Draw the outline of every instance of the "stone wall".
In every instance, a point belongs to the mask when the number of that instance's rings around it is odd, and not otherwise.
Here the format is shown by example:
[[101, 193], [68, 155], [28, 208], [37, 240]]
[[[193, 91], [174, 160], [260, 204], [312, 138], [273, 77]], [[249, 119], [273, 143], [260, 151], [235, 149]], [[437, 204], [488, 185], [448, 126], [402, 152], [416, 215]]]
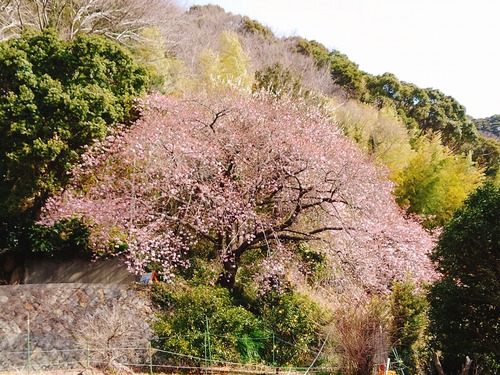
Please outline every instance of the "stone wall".
[[113, 352], [111, 348], [126, 347], [146, 347], [152, 334], [149, 322], [154, 314], [147, 285], [130, 284], [85, 284], [66, 283], [62, 284], [29, 284], [0, 286], [0, 304], [1, 308], [0, 323], [0, 370], [18, 370], [24, 368], [29, 364], [32, 369], [63, 368], [85, 367], [96, 361], [125, 360], [126, 353]]

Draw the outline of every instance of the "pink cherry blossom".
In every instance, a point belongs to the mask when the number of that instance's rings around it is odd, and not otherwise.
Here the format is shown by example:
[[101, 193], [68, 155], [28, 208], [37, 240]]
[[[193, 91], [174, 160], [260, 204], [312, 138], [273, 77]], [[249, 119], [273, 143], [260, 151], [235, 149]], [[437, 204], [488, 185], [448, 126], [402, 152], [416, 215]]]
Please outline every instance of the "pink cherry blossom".
[[[296, 101], [222, 94], [218, 96], [200, 93], [186, 98], [152, 95], [143, 102], [143, 118], [131, 129], [117, 134], [94, 146], [76, 169], [73, 186], [47, 204], [43, 221], [49, 223], [67, 216], [79, 216], [92, 226], [96, 251], [111, 242], [127, 243], [130, 268], [140, 273], [151, 263], [161, 264], [165, 279], [173, 277], [175, 268], [188, 266], [187, 251], [194, 246], [210, 246], [217, 250], [222, 270], [220, 282], [231, 287], [235, 281], [241, 257], [249, 249], [264, 248], [277, 259], [276, 254], [289, 252], [296, 242], [315, 243], [333, 259], [340, 259], [366, 287], [375, 290], [386, 290], [391, 280], [404, 278], [408, 274], [417, 280], [428, 280], [433, 277], [432, 265], [426, 256], [434, 244], [432, 237], [415, 221], [404, 217], [391, 193], [393, 187], [385, 175], [385, 171], [371, 163], [320, 108]], [[262, 266], [277, 270], [269, 266], [270, 260]]]

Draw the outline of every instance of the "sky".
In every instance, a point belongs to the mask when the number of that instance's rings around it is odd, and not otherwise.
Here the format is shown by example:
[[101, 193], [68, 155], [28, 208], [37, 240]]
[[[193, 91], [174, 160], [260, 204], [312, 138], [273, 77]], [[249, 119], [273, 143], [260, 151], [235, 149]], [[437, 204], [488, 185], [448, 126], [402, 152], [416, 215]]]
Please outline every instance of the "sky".
[[388, 72], [395, 74], [401, 81], [413, 83], [422, 88], [435, 88], [454, 98], [467, 108], [467, 114], [475, 118], [485, 118], [500, 113], [500, 0], [208, 0], [184, 0], [179, 3], [187, 8], [192, 5], [218, 4], [228, 12], [248, 16], [271, 28], [277, 36], [299, 36], [320, 42], [331, 50], [335, 49], [345, 54], [365, 72], [376, 75]]

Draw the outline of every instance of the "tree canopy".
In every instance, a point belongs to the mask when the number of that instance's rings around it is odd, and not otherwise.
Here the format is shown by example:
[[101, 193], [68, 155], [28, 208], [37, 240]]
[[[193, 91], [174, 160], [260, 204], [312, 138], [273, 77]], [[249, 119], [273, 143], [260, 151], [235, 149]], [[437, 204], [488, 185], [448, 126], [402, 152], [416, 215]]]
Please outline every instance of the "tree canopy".
[[20, 38], [10, 39], [0, 44], [0, 221], [13, 224], [13, 218], [22, 216], [36, 218], [46, 198], [65, 184], [73, 165], [88, 144], [106, 135], [111, 125], [120, 122], [126, 123], [135, 118], [133, 103], [134, 97], [140, 94], [146, 82], [144, 72], [135, 65], [131, 57], [119, 46], [101, 37], [81, 35], [70, 42], [62, 41], [54, 31], [48, 30], [42, 32], [28, 32]]
[[443, 277], [432, 286], [430, 297], [431, 305], [430, 315], [432, 324], [431, 331], [435, 336], [434, 348], [442, 351], [444, 360], [443, 365], [450, 372], [458, 371], [467, 355], [474, 361], [473, 366], [482, 373], [489, 374], [497, 373], [500, 368], [500, 218], [500, 189], [489, 183], [480, 188], [466, 200], [464, 206], [458, 210], [445, 228], [432, 255], [438, 266], [438, 271]]
[[[403, 278], [409, 268], [416, 278], [431, 278], [425, 253], [432, 244], [431, 238], [415, 223], [404, 220], [391, 194], [391, 185], [381, 175], [322, 113], [301, 103], [262, 98], [233, 96], [197, 97], [181, 100], [170, 97], [152, 97], [144, 104], [147, 109], [143, 118], [123, 140], [124, 147], [114, 154], [87, 156], [90, 169], [82, 170], [74, 189], [47, 205], [47, 214], [54, 219], [74, 215], [87, 219], [100, 232], [93, 235], [102, 243], [119, 240], [128, 244], [131, 267], [140, 272], [153, 263], [160, 264], [164, 276], [169, 279], [176, 265], [186, 265], [187, 253], [198, 246], [214, 249], [222, 267], [220, 282], [232, 287], [235, 283], [242, 256], [251, 249], [258, 249], [273, 261], [268, 264], [270, 270], [277, 268], [271, 264], [289, 258], [293, 252], [293, 245], [302, 242], [326, 242], [331, 254], [342, 254], [343, 259], [362, 275], [367, 286], [378, 289], [387, 287], [386, 279]], [[86, 175], [99, 182], [85, 188]]]
[[71, 40], [80, 34], [94, 34], [104, 35], [112, 39], [123, 41], [139, 38], [140, 31], [155, 24], [161, 23], [165, 13], [175, 11], [169, 2], [160, 0], [147, 0], [143, 1], [131, 0], [119, 0], [115, 1], [99, 0], [74, 0], [70, 2], [62, 0], [20, 0], [16, 1], [0, 0], [0, 40], [12, 37], [17, 37], [30, 30], [43, 31], [49, 29], [56, 30], [63, 39]]
[[[444, 225], [467, 196], [486, 178], [498, 176], [499, 142], [479, 137], [460, 102], [436, 89], [418, 87], [387, 73], [375, 77], [362, 71], [342, 53], [299, 37], [279, 39], [266, 26], [213, 5], [197, 6], [186, 12], [177, 12], [168, 0], [73, 0], [0, 0], [0, 40], [0, 67], [0, 258], [4, 258], [4, 248], [21, 248], [59, 256], [124, 255], [132, 272], [158, 271], [165, 281], [179, 281], [160, 291], [164, 312], [156, 331], [166, 336], [163, 348], [200, 356], [205, 348], [200, 340], [194, 347], [170, 334], [184, 329], [203, 336], [210, 313], [213, 331], [222, 334], [229, 327], [237, 336], [261, 338], [265, 330], [299, 344], [277, 352], [273, 342], [245, 348], [231, 338], [212, 342], [221, 358], [228, 353], [234, 359], [249, 358], [269, 364], [310, 363], [327, 325], [335, 338], [325, 345], [326, 363], [344, 363], [345, 374], [370, 372], [378, 352], [384, 355], [392, 344], [409, 369], [420, 370], [426, 307], [418, 281], [433, 281], [437, 276], [427, 255], [436, 243], [422, 225]], [[479, 198], [471, 198], [443, 234], [434, 258], [443, 277], [432, 290], [435, 343], [452, 369], [458, 356], [471, 355], [479, 366], [498, 369], [497, 325], [491, 312], [498, 313], [498, 293], [483, 286], [498, 284], [498, 261], [489, 253], [498, 250], [497, 221], [480, 220], [499, 208], [484, 188]], [[116, 39], [131, 48], [132, 56], [108, 39]], [[137, 100], [147, 82], [149, 92], [162, 92]], [[456, 248], [472, 258], [454, 260]], [[479, 337], [472, 346], [464, 337]], [[147, 74], [132, 61], [145, 65]], [[13, 279], [2, 270], [5, 281]]]

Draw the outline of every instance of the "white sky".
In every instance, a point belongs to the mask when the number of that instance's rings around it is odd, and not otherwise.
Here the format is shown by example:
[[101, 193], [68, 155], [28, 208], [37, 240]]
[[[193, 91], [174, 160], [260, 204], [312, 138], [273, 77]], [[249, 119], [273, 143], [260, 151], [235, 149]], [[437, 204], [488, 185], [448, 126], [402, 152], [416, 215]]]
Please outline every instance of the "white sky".
[[400, 80], [413, 83], [423, 88], [432, 87], [452, 96], [467, 108], [467, 113], [477, 119], [500, 113], [500, 0], [185, 0], [180, 2], [187, 7], [194, 4], [217, 4], [229, 12], [248, 16], [271, 28], [279, 36], [290, 36], [295, 35], [320, 42], [330, 49], [336, 49], [345, 54], [364, 71], [376, 75], [386, 72], [394, 73]]

